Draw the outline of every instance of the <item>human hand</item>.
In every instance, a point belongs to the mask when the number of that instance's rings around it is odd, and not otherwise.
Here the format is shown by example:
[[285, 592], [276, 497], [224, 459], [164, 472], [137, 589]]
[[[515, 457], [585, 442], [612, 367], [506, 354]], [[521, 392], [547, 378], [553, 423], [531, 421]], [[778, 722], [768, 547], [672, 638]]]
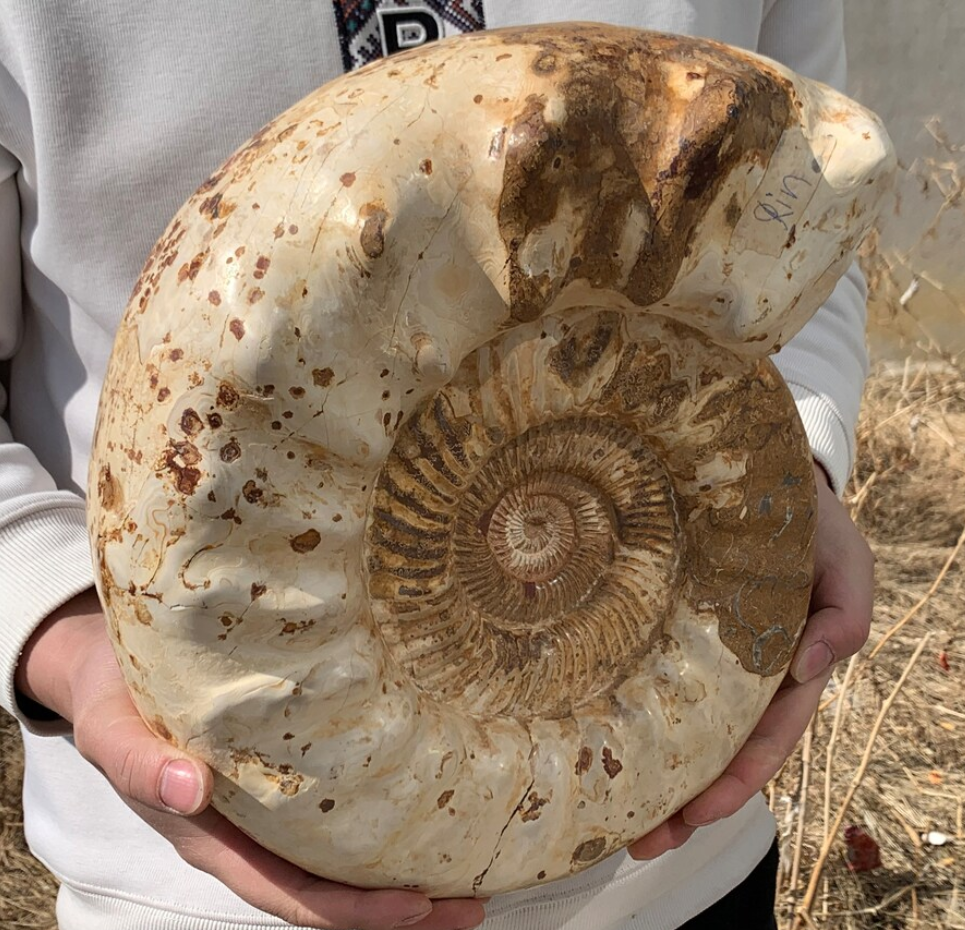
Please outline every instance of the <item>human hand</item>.
[[767, 785], [795, 748], [817, 708], [834, 664], [858, 652], [869, 636], [874, 590], [874, 557], [843, 506], [831, 490], [823, 469], [814, 465], [818, 496], [815, 568], [809, 616], [788, 674], [751, 736], [721, 776], [712, 785], [673, 816], [628, 848], [635, 859], [651, 859], [683, 844], [698, 828], [732, 815]]
[[103, 773], [124, 801], [143, 819], [169, 841], [187, 863], [216, 877], [251, 905], [297, 925], [328, 930], [383, 930], [404, 925], [424, 930], [463, 930], [477, 925], [485, 917], [481, 902], [469, 900], [430, 901], [426, 896], [407, 890], [364, 891], [318, 878], [262, 848], [209, 806], [213, 775], [208, 767], [150, 733], [131, 701], [106, 632], [105, 623], [96, 594], [88, 590], [48, 617], [30, 640], [18, 666], [16, 684], [20, 693], [57, 713], [73, 724], [75, 744], [82, 755]]

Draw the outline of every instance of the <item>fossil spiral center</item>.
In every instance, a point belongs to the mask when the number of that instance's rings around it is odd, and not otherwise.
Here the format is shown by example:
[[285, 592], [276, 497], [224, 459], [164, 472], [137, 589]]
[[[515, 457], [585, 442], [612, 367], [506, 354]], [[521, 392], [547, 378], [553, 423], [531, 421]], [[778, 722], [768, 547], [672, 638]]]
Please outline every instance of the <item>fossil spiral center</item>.
[[497, 565], [513, 579], [523, 582], [546, 582], [555, 578], [574, 556], [581, 538], [607, 531], [605, 514], [595, 496], [569, 475], [549, 473], [522, 482], [506, 492], [483, 522], [486, 540]]
[[673, 486], [663, 466], [641, 432], [604, 418], [559, 418], [507, 437], [482, 425], [466, 428], [450, 420], [453, 403], [430, 404], [398, 440], [379, 481], [369, 536], [368, 567], [375, 615], [387, 644], [425, 692], [476, 713], [559, 716], [611, 686], [646, 648], [675, 597], [679, 548]]

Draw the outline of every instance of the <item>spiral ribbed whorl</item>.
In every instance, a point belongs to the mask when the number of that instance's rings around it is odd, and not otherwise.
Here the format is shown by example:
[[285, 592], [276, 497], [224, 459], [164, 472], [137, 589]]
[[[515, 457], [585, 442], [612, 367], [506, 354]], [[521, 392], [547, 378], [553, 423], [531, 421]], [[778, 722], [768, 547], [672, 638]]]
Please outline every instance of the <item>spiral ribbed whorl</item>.
[[[685, 475], [704, 466], [717, 470], [722, 456], [739, 463], [748, 438], [766, 419], [775, 463], [781, 441], [780, 426], [764, 404], [741, 415], [753, 388], [745, 375], [757, 367], [718, 349], [710, 353], [694, 333], [667, 322], [630, 320], [617, 313], [588, 309], [526, 326], [534, 332], [498, 338], [469, 357], [453, 381], [425, 402], [403, 426], [380, 475], [369, 522], [366, 563], [376, 620], [397, 661], [427, 695], [472, 713], [559, 719], [614, 689], [660, 640], [681, 588], [701, 559], [680, 518], [697, 519]], [[722, 413], [727, 423], [744, 422], [748, 435], [732, 428], [722, 445], [717, 422]], [[749, 661], [762, 665], [754, 650], [763, 654], [757, 629], [749, 646]], [[781, 656], [791, 643], [782, 639]]]
[[504, 439], [503, 427], [466, 429], [455, 418], [446, 392], [439, 394], [407, 427], [380, 479], [369, 560], [387, 638], [422, 689], [475, 712], [562, 717], [615, 682], [649, 641], [657, 621], [669, 613], [679, 553], [671, 482], [639, 432], [600, 417], [567, 417], [538, 425]]

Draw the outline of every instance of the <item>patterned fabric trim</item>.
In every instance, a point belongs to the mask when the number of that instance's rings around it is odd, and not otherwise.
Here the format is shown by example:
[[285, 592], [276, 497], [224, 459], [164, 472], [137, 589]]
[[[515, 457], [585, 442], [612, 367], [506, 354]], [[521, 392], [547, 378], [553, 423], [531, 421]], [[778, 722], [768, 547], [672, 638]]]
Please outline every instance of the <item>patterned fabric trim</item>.
[[485, 30], [485, 18], [482, 0], [378, 0], [333, 0], [334, 10], [345, 71], [353, 70], [401, 49], [414, 47], [447, 35]]

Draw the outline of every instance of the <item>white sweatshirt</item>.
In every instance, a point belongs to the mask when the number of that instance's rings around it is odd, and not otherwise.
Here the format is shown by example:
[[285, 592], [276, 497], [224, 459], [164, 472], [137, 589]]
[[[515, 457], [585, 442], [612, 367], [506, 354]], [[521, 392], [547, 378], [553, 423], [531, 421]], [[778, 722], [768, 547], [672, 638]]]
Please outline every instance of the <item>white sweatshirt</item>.
[[[0, 703], [23, 723], [28, 765], [25, 789], [26, 830], [31, 847], [63, 883], [58, 912], [63, 930], [216, 930], [286, 926], [253, 910], [210, 876], [192, 869], [128, 809], [64, 736], [65, 725], [28, 719], [17, 704], [12, 677], [23, 645], [46, 614], [93, 583], [82, 496], [99, 389], [121, 312], [147, 252], [179, 205], [229, 153], [275, 115], [326, 80], [381, 53], [383, 43], [418, 41], [420, 28], [377, 18], [354, 0], [309, 0], [173, 2], [0, 0], [0, 361], [0, 474]], [[773, 840], [773, 822], [759, 797], [731, 819], [701, 830], [684, 847], [650, 863], [634, 863], [623, 853], [572, 879], [496, 899], [489, 904], [486, 930], [608, 930], [670, 930], [707, 907], [747, 875]], [[423, 7], [444, 33], [544, 21], [591, 20], [712, 37], [766, 54], [802, 73], [842, 87], [845, 73], [841, 0], [425, 0], [407, 7]], [[777, 361], [798, 403], [814, 452], [840, 489], [851, 467], [853, 430], [865, 368], [863, 281], [852, 270], [809, 326], [784, 349]]]

